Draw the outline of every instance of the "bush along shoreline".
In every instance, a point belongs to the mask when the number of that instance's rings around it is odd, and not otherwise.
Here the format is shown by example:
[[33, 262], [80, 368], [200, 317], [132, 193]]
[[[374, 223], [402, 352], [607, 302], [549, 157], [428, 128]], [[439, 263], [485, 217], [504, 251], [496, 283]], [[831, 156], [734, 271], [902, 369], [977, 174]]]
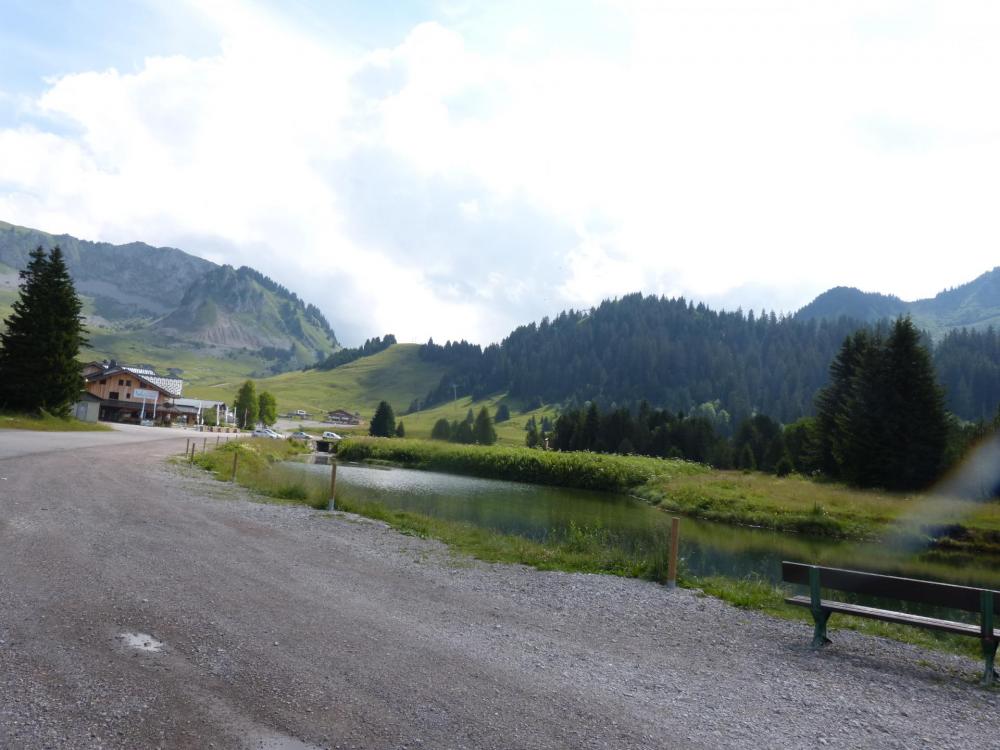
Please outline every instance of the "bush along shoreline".
[[466, 445], [407, 439], [365, 438], [347, 438], [337, 445], [337, 459], [347, 461], [386, 461], [410, 468], [423, 469], [511, 481], [592, 490], [627, 492], [655, 477], [669, 477], [709, 472], [709, 468], [697, 463], [681, 460], [584, 452], [559, 452], [517, 447]]

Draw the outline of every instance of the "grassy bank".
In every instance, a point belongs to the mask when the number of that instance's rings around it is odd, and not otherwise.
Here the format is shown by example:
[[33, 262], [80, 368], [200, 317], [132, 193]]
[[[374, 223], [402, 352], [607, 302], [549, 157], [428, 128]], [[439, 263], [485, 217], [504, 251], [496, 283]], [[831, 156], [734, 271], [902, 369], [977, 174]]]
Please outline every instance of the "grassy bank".
[[819, 536], [854, 539], [878, 539], [898, 534], [927, 539], [941, 547], [969, 552], [1000, 552], [1000, 501], [983, 502], [857, 489], [838, 484], [819, 482], [795, 474], [781, 478], [763, 473], [713, 470], [700, 473], [657, 476], [635, 490], [634, 494], [666, 510], [722, 523], [747, 525]]
[[233, 481], [234, 461], [236, 467], [235, 482], [258, 493], [272, 502], [307, 505], [317, 509], [327, 509], [329, 501], [329, 485], [319, 476], [306, 475], [303, 471], [281, 464], [309, 451], [306, 445], [293, 440], [250, 439], [229, 442], [208, 452], [194, 455], [194, 463], [213, 474], [219, 481]]
[[654, 478], [668, 478], [701, 474], [709, 471], [706, 467], [691, 462], [635, 456], [624, 456], [579, 452], [560, 453], [519, 447], [462, 445], [433, 441], [402, 439], [351, 438], [341, 441], [337, 450], [339, 459], [351, 461], [380, 460], [400, 464], [408, 467], [538, 484], [607, 491], [625, 491], [643, 484]]
[[43, 412], [37, 415], [20, 413], [0, 412], [0, 429], [14, 429], [51, 432], [61, 432], [108, 431], [112, 429], [106, 425], [98, 423], [83, 422], [74, 418], [62, 418]]

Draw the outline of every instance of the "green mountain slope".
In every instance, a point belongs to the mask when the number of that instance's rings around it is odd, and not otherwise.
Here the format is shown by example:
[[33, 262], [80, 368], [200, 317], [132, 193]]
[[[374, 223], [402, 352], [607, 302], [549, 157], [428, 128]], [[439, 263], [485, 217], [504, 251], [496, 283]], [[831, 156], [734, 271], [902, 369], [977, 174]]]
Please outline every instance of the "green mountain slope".
[[[285, 373], [255, 381], [258, 391], [267, 390], [275, 395], [281, 413], [303, 409], [315, 415], [340, 408], [370, 417], [379, 400], [387, 400], [397, 413], [402, 412], [415, 399], [423, 396], [439, 381], [445, 371], [443, 366], [421, 360], [418, 355], [419, 344], [397, 344], [373, 356], [365, 357], [328, 371], [313, 370]], [[187, 393], [194, 397], [231, 401], [241, 381], [235, 379], [209, 385], [202, 383], [189, 388]]]
[[873, 322], [909, 313], [917, 325], [938, 340], [951, 330], [962, 328], [984, 329], [990, 326], [1000, 327], [1000, 266], [957, 288], [943, 291], [932, 298], [908, 302], [892, 296], [860, 291], [854, 288], [839, 287], [826, 291], [794, 315], [799, 320], [822, 319], [834, 319], [844, 316], [867, 322]]
[[6, 312], [16, 290], [16, 270], [25, 266], [30, 251], [39, 246], [49, 248], [57, 244], [64, 250], [73, 280], [84, 303], [91, 346], [86, 356], [152, 364], [160, 368], [197, 372], [194, 381], [220, 379], [233, 373], [232, 364], [238, 362], [244, 376], [267, 375], [313, 364], [340, 348], [332, 329], [318, 309], [252, 268], [221, 266], [173, 248], [157, 248], [141, 243], [122, 245], [89, 242], [66, 235], [56, 235], [0, 222], [0, 314]]

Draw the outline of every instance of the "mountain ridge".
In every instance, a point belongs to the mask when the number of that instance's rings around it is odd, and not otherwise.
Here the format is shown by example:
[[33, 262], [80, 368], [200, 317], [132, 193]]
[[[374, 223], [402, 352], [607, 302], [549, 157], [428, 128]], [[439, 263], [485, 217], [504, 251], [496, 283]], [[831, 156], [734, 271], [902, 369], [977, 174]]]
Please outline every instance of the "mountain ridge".
[[13, 269], [4, 277], [8, 283], [13, 272], [26, 266], [30, 252], [40, 246], [47, 249], [58, 245], [63, 250], [74, 284], [84, 301], [88, 327], [97, 333], [108, 354], [114, 354], [115, 335], [145, 338], [214, 356], [251, 355], [260, 360], [259, 372], [278, 372], [311, 365], [340, 348], [334, 332], [320, 310], [254, 269], [219, 265], [173, 247], [155, 247], [139, 241], [120, 245], [82, 240], [67, 234], [56, 235], [0, 221], [0, 265]]
[[964, 328], [980, 330], [991, 326], [1000, 327], [1000, 265], [959, 286], [943, 290], [933, 297], [908, 302], [893, 295], [861, 291], [853, 287], [835, 287], [824, 292], [795, 313], [795, 317], [801, 320], [847, 317], [870, 323], [909, 314], [917, 325], [931, 334], [933, 338], [940, 339], [949, 331]]

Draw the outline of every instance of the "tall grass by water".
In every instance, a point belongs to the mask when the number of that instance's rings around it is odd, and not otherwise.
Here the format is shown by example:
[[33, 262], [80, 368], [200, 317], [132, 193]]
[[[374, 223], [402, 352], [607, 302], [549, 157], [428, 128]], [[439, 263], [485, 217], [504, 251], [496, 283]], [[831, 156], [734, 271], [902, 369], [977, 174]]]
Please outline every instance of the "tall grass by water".
[[[797, 475], [778, 477], [764, 473], [714, 470], [700, 473], [659, 476], [633, 490], [634, 494], [666, 510], [721, 523], [755, 526], [810, 535], [850, 539], [884, 539], [890, 536], [903, 536], [943, 547], [970, 552], [995, 552], [1000, 550], [1000, 501], [983, 501], [858, 489], [835, 483], [818, 481]], [[919, 504], [919, 518], [912, 518], [912, 511]]]
[[637, 487], [655, 477], [669, 478], [709, 472], [708, 467], [688, 461], [636, 456], [626, 456], [579, 452], [558, 452], [518, 447], [466, 445], [430, 441], [380, 438], [349, 438], [340, 442], [336, 451], [340, 460], [354, 461], [377, 460], [399, 464], [407, 467], [455, 473], [480, 477], [591, 490], [622, 491]]
[[310, 451], [308, 446], [293, 440], [252, 439], [228, 442], [208, 452], [195, 455], [194, 461], [198, 466], [211, 472], [221, 481], [233, 481], [234, 457], [236, 467], [235, 482], [262, 495], [275, 502], [306, 505], [318, 509], [326, 509], [329, 503], [329, 483], [321, 476], [305, 472], [300, 467], [290, 466], [283, 463]]

